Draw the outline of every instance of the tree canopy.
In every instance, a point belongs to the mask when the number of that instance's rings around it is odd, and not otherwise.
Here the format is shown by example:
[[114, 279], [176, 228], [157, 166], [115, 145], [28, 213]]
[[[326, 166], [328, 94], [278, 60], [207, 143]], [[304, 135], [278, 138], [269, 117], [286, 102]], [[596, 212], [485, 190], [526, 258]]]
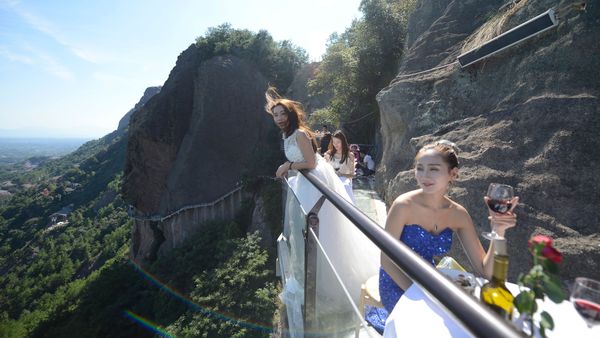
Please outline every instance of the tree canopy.
[[[388, 84], [396, 75], [404, 47], [408, 17], [416, 4], [416, 0], [401, 1], [393, 0], [362, 0], [359, 10], [363, 13], [362, 18], [355, 20], [350, 27], [340, 34], [335, 33], [330, 36], [326, 52], [313, 80], [309, 82], [309, 91], [313, 95], [329, 92], [333, 96], [326, 109], [338, 116], [339, 123], [347, 132], [347, 136], [357, 142], [366, 143], [372, 142], [379, 119], [379, 112], [375, 98], [377, 93]], [[369, 114], [373, 116], [367, 119], [360, 119]], [[358, 122], [361, 128], [356, 128]]]
[[306, 63], [308, 59], [306, 51], [287, 40], [276, 42], [266, 30], [260, 30], [257, 34], [246, 29], [235, 29], [227, 23], [216, 27], [209, 28], [206, 34], [196, 39], [196, 44], [200, 51], [202, 59], [207, 60], [218, 55], [231, 54], [251, 61], [256, 64], [266, 78], [279, 88], [287, 88], [291, 83], [295, 75], [302, 65]]

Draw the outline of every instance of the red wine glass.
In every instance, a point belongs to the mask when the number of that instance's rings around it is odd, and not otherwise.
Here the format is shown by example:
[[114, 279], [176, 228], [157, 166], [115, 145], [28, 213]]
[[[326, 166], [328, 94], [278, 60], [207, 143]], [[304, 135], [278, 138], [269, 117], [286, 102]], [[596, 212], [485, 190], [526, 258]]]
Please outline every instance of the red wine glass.
[[[496, 183], [491, 183], [488, 188], [487, 195], [488, 199], [487, 200], [488, 207], [493, 211], [500, 214], [506, 214], [511, 210], [512, 206], [512, 202], [514, 195], [513, 187], [509, 185]], [[503, 237], [496, 233], [493, 228], [491, 232], [487, 232], [481, 233], [484, 237], [491, 240], [495, 239], [499, 239]]]
[[585, 320], [588, 327], [591, 328], [596, 325], [600, 324], [600, 282], [595, 280], [583, 277], [575, 278], [575, 282], [571, 291], [570, 300], [581, 317]]

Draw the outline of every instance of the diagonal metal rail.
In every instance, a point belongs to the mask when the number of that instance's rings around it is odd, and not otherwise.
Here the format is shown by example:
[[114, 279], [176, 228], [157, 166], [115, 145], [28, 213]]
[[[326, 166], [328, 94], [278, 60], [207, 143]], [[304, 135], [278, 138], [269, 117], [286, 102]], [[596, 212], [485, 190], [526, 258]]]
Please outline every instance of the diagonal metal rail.
[[430, 294], [475, 337], [507, 338], [512, 337], [524, 337], [523, 333], [519, 332], [501, 317], [470, 296], [465, 293], [441, 274], [430, 264], [404, 244], [390, 235], [377, 224], [341, 196], [327, 187], [316, 175], [307, 170], [299, 171], [338, 209], [352, 222], [396, 264], [401, 270]]

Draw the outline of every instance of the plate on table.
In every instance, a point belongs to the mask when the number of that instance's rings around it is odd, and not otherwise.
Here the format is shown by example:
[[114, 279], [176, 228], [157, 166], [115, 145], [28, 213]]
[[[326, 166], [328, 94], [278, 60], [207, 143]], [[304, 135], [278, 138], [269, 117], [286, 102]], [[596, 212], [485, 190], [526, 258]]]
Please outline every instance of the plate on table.
[[476, 279], [474, 275], [468, 272], [458, 270], [443, 268], [437, 270], [444, 275], [449, 279], [455, 284], [460, 287], [464, 290], [469, 294], [473, 294], [475, 289], [478, 284]]

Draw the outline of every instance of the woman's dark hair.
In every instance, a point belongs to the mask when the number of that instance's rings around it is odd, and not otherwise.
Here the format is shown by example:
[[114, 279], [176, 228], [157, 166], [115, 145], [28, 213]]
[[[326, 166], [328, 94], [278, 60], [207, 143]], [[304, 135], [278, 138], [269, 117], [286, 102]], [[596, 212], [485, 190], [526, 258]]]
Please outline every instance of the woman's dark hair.
[[451, 170], [459, 167], [458, 154], [459, 150], [455, 143], [447, 140], [439, 140], [439, 141], [425, 145], [418, 151], [415, 157], [415, 163], [422, 152], [432, 149], [438, 152], [443, 160], [448, 166], [450, 171]]
[[284, 98], [279, 95], [274, 87], [269, 87], [265, 94], [266, 100], [265, 109], [268, 114], [273, 115], [273, 110], [276, 106], [280, 106], [284, 108], [284, 110], [288, 117], [288, 125], [284, 131], [285, 137], [288, 137], [296, 131], [294, 130], [300, 129], [306, 133], [310, 139], [314, 152], [318, 151], [314, 133], [307, 125], [305, 121], [305, 114], [301, 103], [296, 101], [291, 100]]
[[[337, 130], [332, 134], [332, 138], [337, 138], [341, 140], [342, 144], [342, 155], [339, 163], [344, 163], [348, 157], [349, 155], [349, 148], [347, 140], [345, 135], [341, 130]], [[333, 139], [329, 144], [327, 153], [328, 153], [332, 160], [333, 160], [335, 153], [336, 155], [336, 150], [333, 144]]]

